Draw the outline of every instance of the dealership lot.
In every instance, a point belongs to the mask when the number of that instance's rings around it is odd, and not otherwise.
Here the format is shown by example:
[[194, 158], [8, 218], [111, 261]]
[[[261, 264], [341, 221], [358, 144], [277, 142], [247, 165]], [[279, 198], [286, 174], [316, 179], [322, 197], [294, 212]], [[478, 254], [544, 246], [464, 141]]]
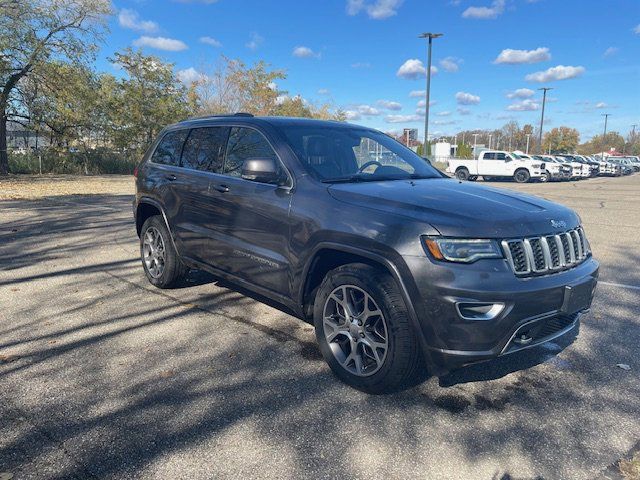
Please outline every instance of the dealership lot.
[[[592, 179], [569, 183], [523, 184], [500, 182], [489, 185], [543, 196], [578, 210], [595, 254], [601, 263], [600, 284], [592, 311], [582, 319], [581, 335], [484, 364], [470, 367], [396, 395], [374, 397], [355, 391], [335, 379], [319, 356], [311, 327], [282, 311], [208, 275], [193, 272], [186, 287], [162, 292], [148, 285], [139, 262], [137, 240], [131, 216], [132, 180], [110, 181], [104, 193], [93, 195], [57, 195], [41, 198], [0, 200], [0, 459], [0, 472], [10, 472], [17, 478], [111, 478], [312, 477], [565, 478], [596, 478], [610, 475], [613, 463], [638, 447], [640, 439], [640, 254], [636, 244], [640, 199], [640, 174], [625, 177]], [[629, 371], [615, 366], [627, 363]]]

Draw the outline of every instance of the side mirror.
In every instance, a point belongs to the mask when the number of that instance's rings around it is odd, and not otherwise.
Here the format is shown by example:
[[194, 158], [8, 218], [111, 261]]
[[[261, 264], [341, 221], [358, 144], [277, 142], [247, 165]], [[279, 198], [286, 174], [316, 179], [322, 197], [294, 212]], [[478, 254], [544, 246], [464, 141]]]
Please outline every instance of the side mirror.
[[510, 162], [514, 159], [512, 157], [508, 156], [505, 157], [505, 162]]
[[280, 184], [282, 176], [276, 162], [270, 158], [249, 158], [243, 162], [241, 177], [246, 180], [254, 181], [263, 183]]

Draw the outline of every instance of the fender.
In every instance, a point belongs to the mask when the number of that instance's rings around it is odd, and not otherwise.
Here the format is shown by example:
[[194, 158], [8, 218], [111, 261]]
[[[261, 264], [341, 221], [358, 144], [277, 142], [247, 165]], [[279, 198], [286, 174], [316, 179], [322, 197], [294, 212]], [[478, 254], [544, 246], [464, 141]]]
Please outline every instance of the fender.
[[[424, 355], [428, 357], [430, 351], [419, 323], [418, 316], [411, 299], [408, 287], [404, 281], [396, 264], [380, 254], [348, 245], [331, 242], [319, 242], [314, 247], [304, 267], [298, 293], [298, 304], [304, 305], [304, 292], [307, 276], [313, 260], [318, 252], [323, 249], [331, 249], [357, 255], [374, 261], [384, 266], [398, 284], [409, 313], [409, 317], [413, 328], [417, 335]], [[430, 361], [431, 366], [434, 363]]]
[[141, 197], [136, 207], [135, 211], [136, 219], [138, 209], [141, 204], [145, 204], [152, 205], [160, 211], [163, 218], [168, 231], [169, 231], [172, 244], [179, 257], [182, 257], [178, 249], [175, 241], [174, 234], [169, 223], [164, 209], [160, 203], [156, 200], [152, 198], [148, 197]]

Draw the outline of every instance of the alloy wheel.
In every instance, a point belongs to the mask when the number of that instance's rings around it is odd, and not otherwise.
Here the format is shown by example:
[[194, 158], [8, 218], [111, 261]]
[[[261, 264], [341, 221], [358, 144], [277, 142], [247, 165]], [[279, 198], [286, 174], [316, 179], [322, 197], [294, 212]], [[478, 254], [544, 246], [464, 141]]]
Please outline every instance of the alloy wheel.
[[149, 227], [144, 234], [142, 253], [143, 255], [143, 260], [150, 275], [154, 278], [160, 277], [164, 271], [165, 267], [165, 244], [162, 235], [158, 229], [154, 227]]
[[333, 355], [340, 365], [351, 374], [363, 377], [373, 375], [383, 366], [389, 347], [387, 326], [383, 313], [371, 296], [359, 287], [352, 285], [341, 285], [333, 290], [325, 302], [323, 313], [323, 327], [325, 338]]

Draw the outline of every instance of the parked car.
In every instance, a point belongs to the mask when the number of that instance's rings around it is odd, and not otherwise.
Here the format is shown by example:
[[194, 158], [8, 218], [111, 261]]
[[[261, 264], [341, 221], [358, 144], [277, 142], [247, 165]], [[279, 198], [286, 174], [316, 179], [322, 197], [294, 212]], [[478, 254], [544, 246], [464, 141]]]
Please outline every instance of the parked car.
[[[187, 120], [164, 129], [136, 170], [136, 194], [133, 206], [143, 269], [150, 283], [162, 289], [178, 286], [190, 268], [203, 269], [285, 307], [303, 319], [313, 322], [320, 352], [336, 375], [350, 385], [371, 393], [394, 391], [420, 378], [424, 363], [432, 374], [439, 375], [462, 365], [506, 355], [559, 337], [577, 327], [581, 313], [589, 309], [600, 268], [592, 253], [578, 215], [567, 207], [536, 197], [447, 178], [406, 147], [379, 131], [346, 123], [290, 118], [257, 118], [243, 114]], [[393, 161], [383, 165], [377, 158], [380, 151]]]
[[486, 180], [497, 178], [503, 178], [507, 177], [512, 178], [519, 183], [525, 183], [533, 179], [541, 179], [545, 174], [545, 165], [538, 161], [527, 158], [522, 158], [517, 154], [504, 151], [490, 150], [486, 150], [481, 152], [477, 160], [449, 159], [446, 172], [454, 174], [460, 180], [475, 180], [478, 176], [482, 176]]
[[547, 180], [554, 181], [567, 180], [571, 179], [572, 173], [572, 168], [570, 164], [565, 163], [558, 161], [553, 157], [549, 155], [534, 155], [530, 157], [545, 164], [545, 168], [546, 178], [542, 178], [542, 182]]
[[591, 172], [589, 166], [584, 164], [571, 155], [565, 154], [560, 155], [555, 155], [555, 159], [560, 159], [560, 161], [569, 163], [572, 168], [572, 179], [576, 180], [579, 179], [590, 178]]
[[599, 175], [599, 163], [593, 160], [587, 156], [574, 154], [574, 158], [575, 157], [579, 159], [585, 164], [589, 165], [590, 171], [590, 177], [594, 177]]
[[608, 161], [599, 156], [595, 155], [591, 157], [599, 164], [599, 174], [603, 176], [618, 176], [622, 175], [622, 170], [620, 166], [614, 163]]
[[608, 156], [607, 160], [616, 164], [620, 166], [623, 175], [629, 175], [635, 171], [633, 163], [625, 157], [618, 157]]

